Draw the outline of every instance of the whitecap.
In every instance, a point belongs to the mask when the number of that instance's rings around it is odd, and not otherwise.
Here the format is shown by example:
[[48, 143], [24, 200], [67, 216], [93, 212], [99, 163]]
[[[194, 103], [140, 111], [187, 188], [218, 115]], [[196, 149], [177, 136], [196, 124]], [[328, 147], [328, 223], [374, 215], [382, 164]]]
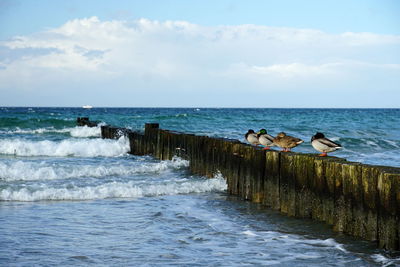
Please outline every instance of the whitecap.
[[133, 198], [154, 196], [167, 195], [187, 194], [192, 193], [200, 193], [226, 190], [226, 183], [224, 179], [216, 178], [211, 179], [191, 180], [186, 180], [174, 182], [155, 184], [138, 185], [131, 182], [111, 182], [96, 186], [79, 187], [71, 185], [64, 188], [56, 188], [43, 185], [27, 188], [27, 187], [16, 189], [11, 187], [0, 190], [0, 201], [25, 201], [27, 202], [49, 200], [88, 200], [112, 198]]
[[70, 128], [69, 131], [71, 136], [74, 137], [101, 137], [101, 127], [99, 126], [95, 127], [91, 127], [83, 126], [84, 127], [80, 127]]
[[55, 165], [50, 163], [30, 161], [22, 161], [0, 162], [0, 179], [7, 181], [14, 181], [23, 180], [27, 181], [44, 180], [67, 179], [73, 178], [92, 177], [96, 178], [114, 176], [126, 176], [138, 174], [159, 173], [184, 168], [189, 166], [189, 162], [175, 156], [172, 160], [157, 162], [153, 162], [125, 164], [111, 164], [103, 163], [100, 165], [86, 165], [82, 164], [78, 165], [65, 164], [59, 163]]
[[42, 141], [32, 141], [21, 139], [4, 139], [0, 140], [0, 154], [4, 154], [20, 156], [37, 156], [78, 157], [96, 157], [100, 156], [111, 157], [123, 155], [130, 151], [129, 141], [126, 137], [122, 137], [117, 140], [103, 139], [95, 138], [97, 139], [69, 139], [57, 142], [48, 140]]
[[50, 127], [34, 129], [21, 129], [18, 127], [13, 130], [4, 131], [0, 131], [3, 133], [12, 134], [35, 134], [56, 133], [68, 133], [73, 137], [78, 137], [82, 138], [89, 137], [100, 137], [101, 135], [101, 125], [100, 125], [96, 127], [80, 126], [73, 127], [60, 129], [55, 129], [54, 127]]
[[246, 231], [242, 232], [242, 234], [249, 236], [256, 236], [258, 235], [253, 232], [249, 230]]

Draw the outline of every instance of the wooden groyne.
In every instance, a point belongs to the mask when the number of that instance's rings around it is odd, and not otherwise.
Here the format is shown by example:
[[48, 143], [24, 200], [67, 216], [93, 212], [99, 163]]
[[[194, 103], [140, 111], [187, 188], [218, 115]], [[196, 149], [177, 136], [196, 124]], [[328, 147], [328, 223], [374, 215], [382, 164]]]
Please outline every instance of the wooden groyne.
[[90, 122], [89, 117], [78, 117], [76, 122], [78, 126], [83, 126], [94, 127], [98, 126], [99, 122], [97, 121], [91, 121]]
[[150, 123], [145, 125], [144, 133], [135, 132], [122, 128], [106, 126], [101, 126], [102, 138], [118, 138], [123, 135], [128, 136], [130, 143], [131, 153], [137, 155], [151, 155], [162, 160], [168, 160], [177, 155], [190, 161], [190, 169], [192, 173], [212, 177], [219, 172], [226, 178], [229, 194], [240, 196], [244, 199], [263, 204], [290, 216], [314, 219], [332, 225], [334, 230], [340, 232], [377, 243], [379, 247], [392, 250], [400, 250], [400, 168], [368, 165], [353, 162], [349, 162], [344, 159], [333, 157], [321, 158], [314, 154], [308, 154], [272, 151], [265, 151], [240, 142], [236, 140], [199, 136], [160, 129], [158, 123]]

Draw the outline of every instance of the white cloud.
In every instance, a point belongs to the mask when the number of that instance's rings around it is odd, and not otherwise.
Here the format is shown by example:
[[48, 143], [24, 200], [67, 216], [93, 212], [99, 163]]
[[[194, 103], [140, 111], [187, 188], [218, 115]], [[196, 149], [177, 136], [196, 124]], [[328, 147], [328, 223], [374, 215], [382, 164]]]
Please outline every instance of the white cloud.
[[298, 63], [292, 63], [290, 64], [278, 64], [267, 66], [252, 66], [251, 71], [262, 75], [266, 74], [267, 75], [278, 75], [284, 78], [290, 78], [300, 76], [315, 76], [330, 75], [334, 74], [337, 68], [340, 64], [331, 63], [319, 65], [309, 65]]
[[374, 71], [374, 70], [391, 71], [400, 71], [400, 64], [376, 64], [352, 61], [343, 61], [341, 62], [336, 62], [312, 65], [300, 63], [280, 64], [276, 64], [265, 66], [255, 66], [257, 65], [250, 66], [243, 64], [239, 64], [232, 67], [227, 73], [233, 75], [239, 75], [240, 73], [255, 74], [261, 77], [266, 76], [270, 78], [274, 77], [278, 79], [287, 79], [310, 78], [315, 78], [320, 79], [337, 76], [341, 74], [359, 70], [359, 71], [364, 70], [365, 71], [369, 70]]
[[0, 89], [43, 91], [50, 90], [65, 90], [73, 83], [76, 87], [81, 83], [88, 91], [93, 90], [107, 94], [106, 86], [113, 85], [114, 90], [128, 91], [137, 88], [149, 90], [153, 93], [178, 92], [215, 92], [215, 90], [238, 92], [244, 87], [253, 91], [272, 91], [281, 90], [288, 91], [301, 89], [315, 91], [324, 86], [334, 89], [359, 90], [360, 88], [372, 90], [371, 79], [375, 79], [375, 84], [392, 87], [385, 82], [397, 80], [400, 73], [400, 59], [399, 54], [400, 36], [363, 33], [328, 34], [317, 30], [272, 27], [253, 25], [223, 26], [207, 27], [183, 21], [168, 21], [162, 22], [145, 19], [134, 21], [101, 21], [96, 17], [69, 21], [58, 28], [26, 36], [18, 36], [8, 41], [0, 42], [0, 52], [7, 50], [6, 56], [0, 59]]
[[398, 45], [400, 42], [400, 36], [392, 35], [379, 35], [371, 33], [360, 33], [346, 32], [341, 35], [346, 44], [352, 46], [356, 46], [377, 45], [387, 45], [394, 44]]

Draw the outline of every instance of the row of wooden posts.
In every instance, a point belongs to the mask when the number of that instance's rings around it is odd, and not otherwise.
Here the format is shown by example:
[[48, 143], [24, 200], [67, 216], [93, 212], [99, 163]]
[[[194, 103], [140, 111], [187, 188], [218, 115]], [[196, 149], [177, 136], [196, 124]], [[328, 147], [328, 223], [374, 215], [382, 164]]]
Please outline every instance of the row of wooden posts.
[[152, 155], [156, 158], [163, 160], [168, 160], [177, 155], [190, 161], [190, 171], [194, 174], [212, 177], [217, 173], [221, 173], [227, 182], [229, 194], [236, 195], [244, 199], [265, 205], [290, 216], [313, 219], [325, 222], [330, 225], [337, 231], [377, 243], [379, 247], [394, 250], [400, 249], [400, 168], [367, 165], [353, 162], [349, 162], [344, 159], [333, 157], [321, 158], [314, 154], [292, 153], [286, 153], [275, 151], [265, 151], [240, 142], [236, 140], [217, 138], [188, 134], [160, 129], [158, 123], [147, 123], [144, 133], [132, 131], [122, 128], [106, 126], [101, 127], [103, 138], [118, 138], [123, 135], [129, 138], [131, 153], [137, 155]]

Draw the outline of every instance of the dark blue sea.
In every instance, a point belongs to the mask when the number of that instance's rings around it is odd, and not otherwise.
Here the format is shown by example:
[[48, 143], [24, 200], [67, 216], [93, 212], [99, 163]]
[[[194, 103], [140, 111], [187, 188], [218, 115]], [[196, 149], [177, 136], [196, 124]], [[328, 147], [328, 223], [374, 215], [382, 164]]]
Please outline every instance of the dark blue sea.
[[224, 109], [190, 108], [20, 108], [2, 107], [0, 111], [0, 266], [240, 266], [391, 266], [400, 265], [400, 254], [377, 249], [374, 243], [363, 241], [332, 232], [329, 226], [317, 222], [286, 217], [257, 204], [246, 202], [227, 194], [225, 179], [218, 175], [211, 179], [190, 174], [188, 170], [189, 162], [177, 157], [169, 161], [161, 161], [148, 156], [128, 155], [129, 142], [123, 137], [117, 140], [106, 140], [100, 138], [100, 127], [76, 127], [76, 118], [85, 116], [105, 124], [119, 126], [143, 132], [145, 122], [159, 122], [161, 128], [196, 134], [237, 139], [245, 143], [244, 134], [249, 129], [259, 130], [264, 127], [272, 136], [282, 131], [290, 135], [304, 139], [304, 143], [292, 150], [296, 152], [317, 153], [310, 144], [310, 138], [318, 131], [344, 147], [331, 155], [368, 164], [400, 167], [400, 109]]

